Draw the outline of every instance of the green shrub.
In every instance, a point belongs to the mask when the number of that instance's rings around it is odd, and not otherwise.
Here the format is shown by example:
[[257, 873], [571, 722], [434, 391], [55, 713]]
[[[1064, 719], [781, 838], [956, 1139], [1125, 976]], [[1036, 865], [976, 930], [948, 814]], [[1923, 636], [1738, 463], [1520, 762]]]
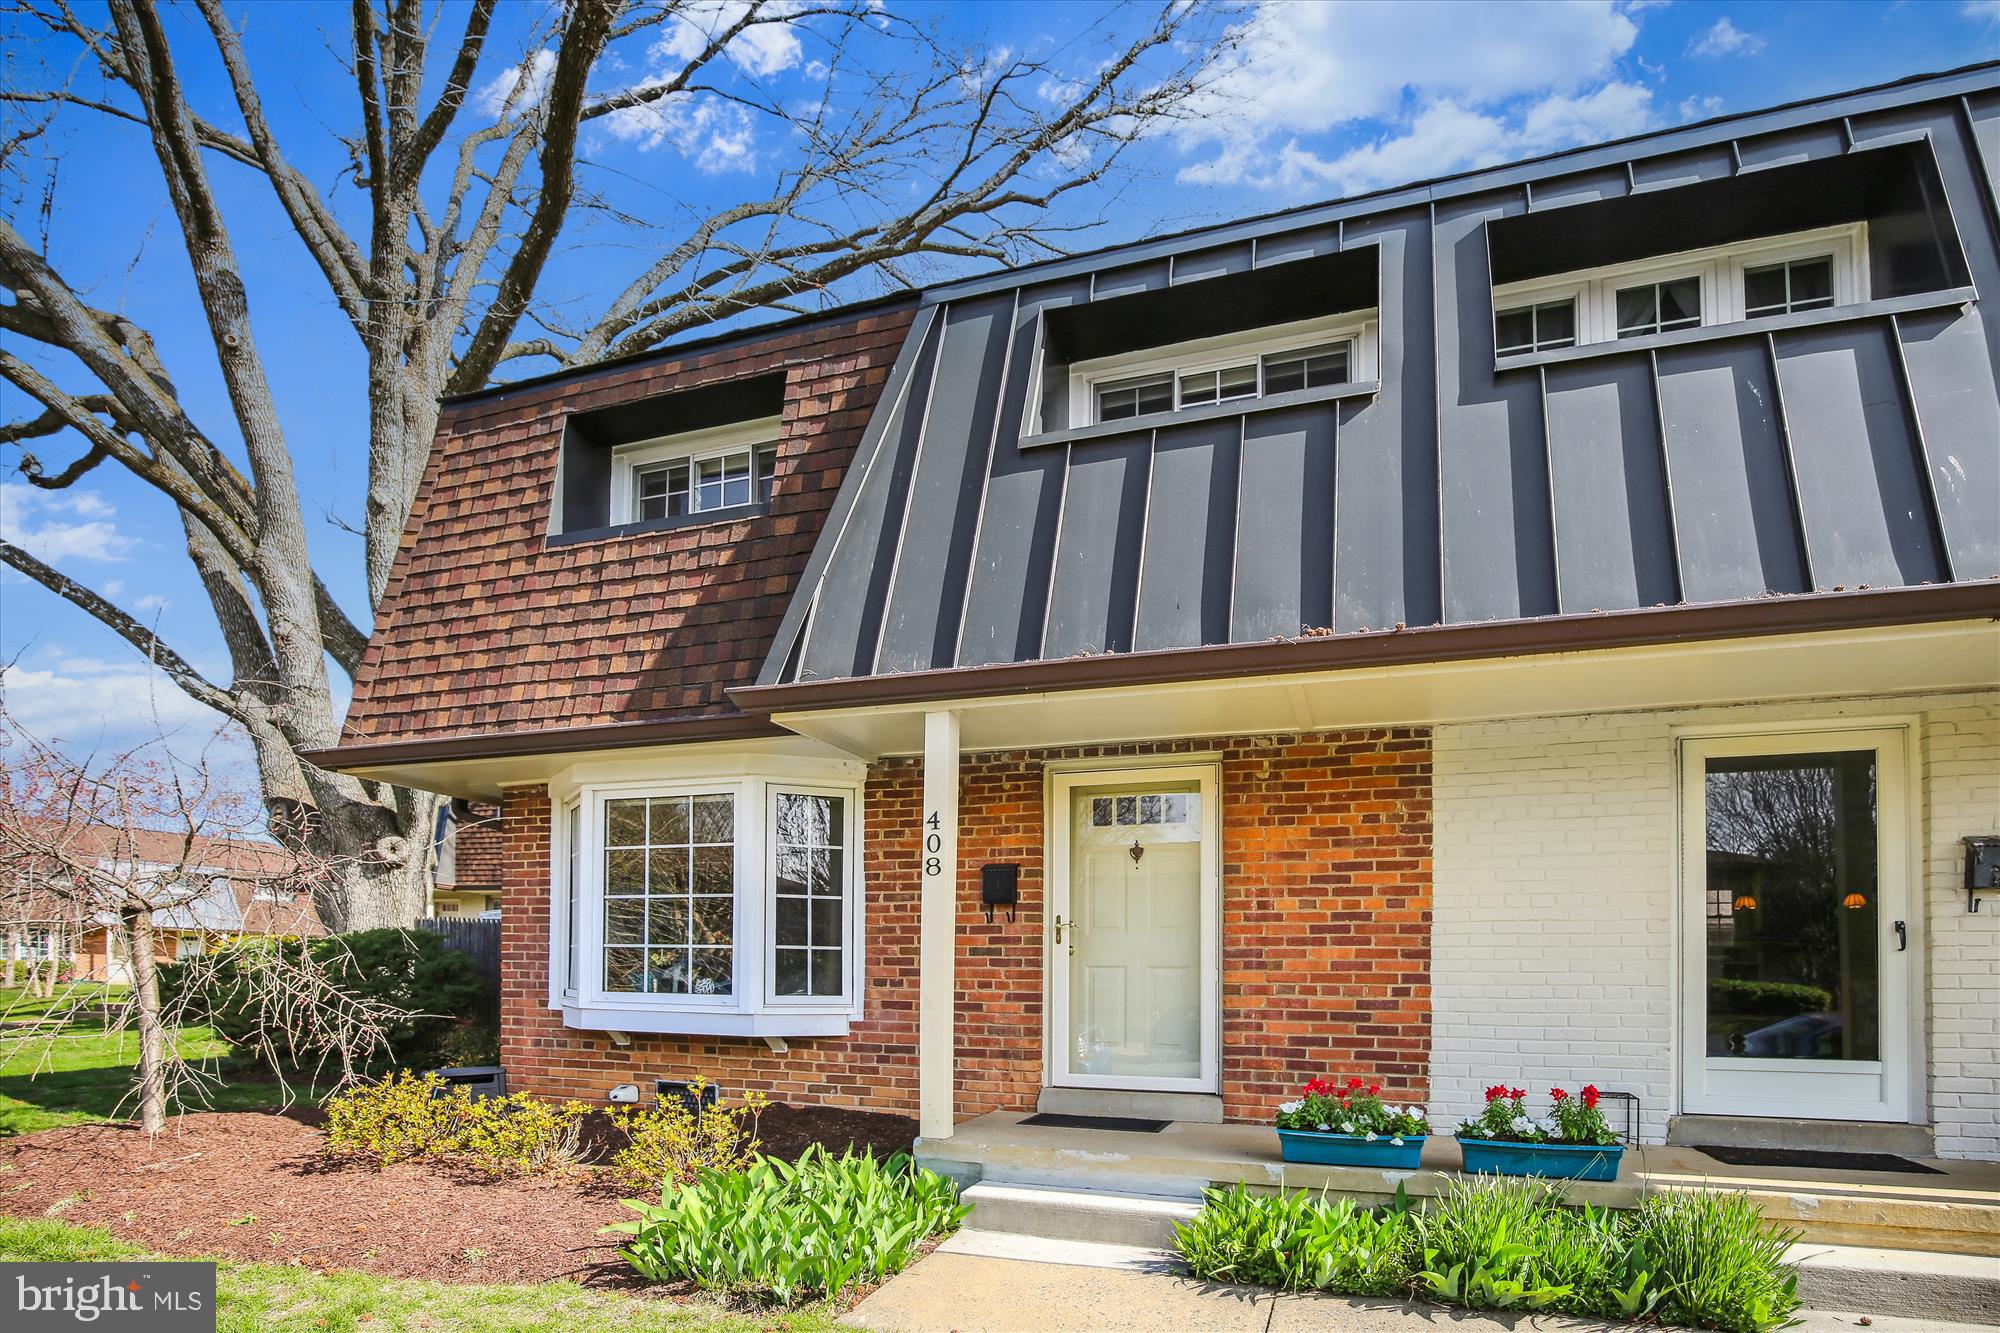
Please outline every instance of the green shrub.
[[483, 1021], [491, 1011], [493, 989], [470, 958], [447, 947], [440, 937], [427, 932], [385, 928], [316, 939], [246, 940], [225, 946], [200, 962], [171, 964], [161, 967], [162, 987], [170, 999], [191, 985], [201, 984], [196, 1010], [219, 1034], [238, 1045], [266, 1043], [283, 1055], [315, 1048], [309, 1034], [268, 1024], [311, 1020], [311, 1011], [264, 1004], [261, 998], [283, 988], [259, 985], [256, 970], [276, 966], [309, 950], [333, 986], [357, 999], [376, 1001], [406, 1012], [410, 1017], [392, 1025], [387, 1035], [392, 1057], [402, 1063], [433, 1057], [466, 1018]]
[[1795, 1234], [1768, 1230], [1756, 1208], [1742, 1195], [1676, 1192], [1651, 1198], [1637, 1212], [1565, 1207], [1560, 1188], [1527, 1178], [1455, 1182], [1423, 1211], [1412, 1211], [1403, 1199], [1374, 1213], [1308, 1193], [1264, 1195], [1238, 1188], [1210, 1191], [1200, 1215], [1175, 1230], [1177, 1247], [1192, 1273], [1200, 1277], [1360, 1295], [1417, 1294], [1451, 1305], [1659, 1321], [1745, 1333], [1766, 1333], [1786, 1326], [1798, 1306], [1795, 1275], [1782, 1259]]
[[687, 1279], [708, 1290], [763, 1294], [785, 1305], [884, 1279], [908, 1265], [924, 1238], [953, 1229], [969, 1209], [958, 1204], [951, 1181], [914, 1165], [905, 1153], [881, 1161], [849, 1150], [837, 1159], [815, 1144], [793, 1164], [762, 1157], [745, 1172], [702, 1169], [691, 1184], [667, 1183], [657, 1205], [637, 1200], [623, 1201], [640, 1216], [606, 1229], [632, 1238], [622, 1251], [640, 1275], [652, 1281]]
[[378, 1083], [358, 1085], [327, 1100], [323, 1150], [327, 1155], [366, 1158], [379, 1167], [412, 1159], [463, 1160], [493, 1174], [542, 1172], [566, 1168], [580, 1160], [581, 1123], [590, 1108], [575, 1100], [561, 1105], [538, 1101], [523, 1093], [501, 1098], [473, 1098], [465, 1087], [447, 1085], [432, 1073], [419, 1076], [406, 1071]]
[[1763, 981], [1713, 977], [1708, 983], [1709, 1006], [1718, 1013], [1775, 1017], [1787, 1017], [1803, 1013], [1825, 1012], [1834, 1008], [1834, 1001], [1830, 991], [1804, 983]]
[[1407, 1209], [1399, 1207], [1372, 1214], [1346, 1199], [1330, 1202], [1302, 1191], [1275, 1195], [1257, 1194], [1240, 1186], [1206, 1191], [1206, 1203], [1196, 1217], [1176, 1227], [1176, 1242], [1193, 1275], [1206, 1279], [1258, 1283], [1294, 1289], [1331, 1290], [1349, 1294], [1392, 1295], [1408, 1289], [1417, 1257], [1415, 1229]]

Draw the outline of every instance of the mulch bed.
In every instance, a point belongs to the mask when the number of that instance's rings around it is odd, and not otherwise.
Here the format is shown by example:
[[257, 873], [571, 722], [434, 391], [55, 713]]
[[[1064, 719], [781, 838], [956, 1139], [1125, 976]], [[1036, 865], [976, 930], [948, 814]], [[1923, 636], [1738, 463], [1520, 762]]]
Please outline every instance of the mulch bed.
[[[161, 1253], [198, 1254], [467, 1283], [527, 1283], [566, 1278], [598, 1286], [631, 1286], [634, 1280], [601, 1227], [631, 1215], [615, 1202], [624, 1192], [598, 1167], [559, 1177], [491, 1180], [480, 1174], [408, 1162], [379, 1170], [362, 1164], [330, 1162], [321, 1156], [316, 1111], [201, 1113], [178, 1118], [156, 1141], [128, 1125], [102, 1124], [57, 1129], [0, 1141], [0, 1213], [103, 1226], [122, 1238]], [[763, 1116], [760, 1136], [769, 1155], [791, 1158], [816, 1141], [837, 1152], [850, 1143], [883, 1154], [909, 1148], [917, 1126], [911, 1118], [834, 1108], [773, 1105]]]

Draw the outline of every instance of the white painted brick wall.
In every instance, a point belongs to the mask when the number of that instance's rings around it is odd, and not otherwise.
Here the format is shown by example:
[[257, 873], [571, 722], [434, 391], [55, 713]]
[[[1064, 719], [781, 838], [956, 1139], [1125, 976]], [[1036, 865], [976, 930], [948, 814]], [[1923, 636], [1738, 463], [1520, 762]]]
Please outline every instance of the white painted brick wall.
[[1929, 1104], [1941, 1155], [2000, 1158], [2000, 903], [1991, 902], [1976, 916], [1964, 912], [1960, 837], [2000, 830], [2000, 693], [1981, 693], [1559, 717], [1445, 726], [1435, 728], [1432, 1114], [1446, 1128], [1475, 1111], [1489, 1082], [1509, 1081], [1542, 1095], [1551, 1084], [1575, 1089], [1588, 1081], [1641, 1096], [1645, 1140], [1662, 1142], [1673, 1107], [1677, 1017], [1672, 944], [1676, 884], [1674, 728], [1809, 718], [1837, 726], [1844, 718], [1915, 714], [1922, 717], [1923, 808], [1913, 814], [1929, 851], [1926, 872]]

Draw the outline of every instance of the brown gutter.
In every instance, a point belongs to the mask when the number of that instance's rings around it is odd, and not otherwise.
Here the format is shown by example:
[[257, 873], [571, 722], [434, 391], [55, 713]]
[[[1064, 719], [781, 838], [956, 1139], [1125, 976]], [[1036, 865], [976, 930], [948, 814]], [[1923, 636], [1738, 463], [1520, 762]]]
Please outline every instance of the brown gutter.
[[656, 745], [759, 738], [793, 734], [761, 717], [733, 713], [674, 717], [660, 720], [573, 728], [553, 728], [386, 741], [355, 741], [330, 748], [302, 751], [300, 756], [322, 768], [340, 770], [459, 760], [513, 757], [587, 750], [605, 750]]
[[1434, 626], [1028, 662], [730, 688], [727, 695], [743, 712], [762, 715], [872, 705], [904, 704], [1008, 695], [1512, 657], [1540, 654], [1983, 618], [2000, 618], [2000, 581], [1989, 579], [1956, 584], [1780, 596], [1738, 602], [1657, 607], [1573, 615]]

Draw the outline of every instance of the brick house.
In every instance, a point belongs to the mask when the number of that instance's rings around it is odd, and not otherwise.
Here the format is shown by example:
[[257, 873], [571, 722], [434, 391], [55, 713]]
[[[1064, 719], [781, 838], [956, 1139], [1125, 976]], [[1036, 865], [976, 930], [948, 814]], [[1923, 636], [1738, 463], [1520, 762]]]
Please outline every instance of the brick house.
[[435, 842], [431, 914], [435, 917], [477, 918], [501, 908], [505, 842], [499, 806], [452, 801], [440, 814]]
[[2000, 1157], [2000, 909], [1970, 912], [1965, 840], [2000, 831], [2000, 69], [1991, 64], [1052, 261], [453, 399], [330, 765], [502, 807], [503, 1058], [512, 1087], [583, 1099], [696, 1075], [790, 1099], [915, 1114], [934, 1146], [975, 1117], [1046, 1110], [1257, 1122], [1309, 1072], [1358, 1073], [1455, 1121], [1491, 1082], [1597, 1084], [1635, 1097], [1642, 1141], [1754, 1121], [1804, 1144], [1832, 1125], [1945, 1157]]

